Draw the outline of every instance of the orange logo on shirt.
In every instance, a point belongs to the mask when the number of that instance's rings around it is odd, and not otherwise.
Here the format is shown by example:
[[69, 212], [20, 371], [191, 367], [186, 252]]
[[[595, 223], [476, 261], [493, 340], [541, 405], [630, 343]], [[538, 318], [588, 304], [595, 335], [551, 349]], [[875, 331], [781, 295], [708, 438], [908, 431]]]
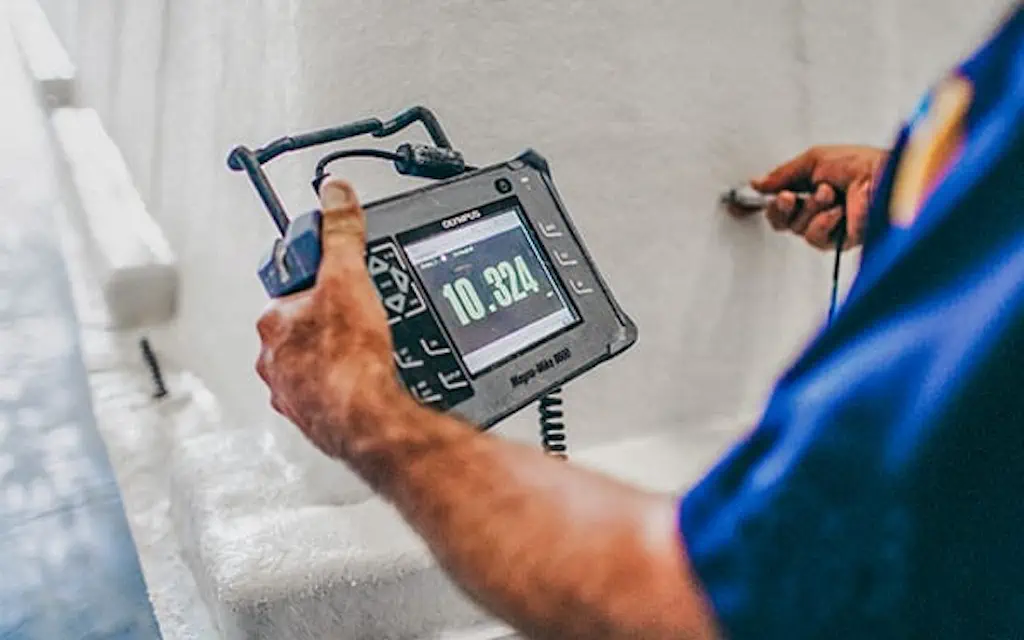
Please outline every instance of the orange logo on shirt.
[[929, 109], [921, 117], [913, 128], [897, 168], [890, 206], [890, 222], [895, 226], [906, 228], [913, 224], [923, 204], [961, 154], [964, 140], [964, 120], [973, 99], [973, 87], [967, 79], [959, 76], [953, 76], [944, 81], [934, 92]]

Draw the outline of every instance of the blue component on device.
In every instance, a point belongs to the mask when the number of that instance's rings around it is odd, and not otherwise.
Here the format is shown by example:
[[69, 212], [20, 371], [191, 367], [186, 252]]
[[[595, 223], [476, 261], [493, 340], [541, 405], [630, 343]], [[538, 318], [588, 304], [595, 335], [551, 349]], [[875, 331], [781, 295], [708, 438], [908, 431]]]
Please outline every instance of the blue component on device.
[[312, 286], [315, 282], [321, 256], [321, 211], [313, 210], [292, 220], [288, 226], [283, 237], [276, 239], [270, 251], [265, 255], [260, 264], [259, 275], [265, 289], [270, 297], [275, 298], [296, 293]]

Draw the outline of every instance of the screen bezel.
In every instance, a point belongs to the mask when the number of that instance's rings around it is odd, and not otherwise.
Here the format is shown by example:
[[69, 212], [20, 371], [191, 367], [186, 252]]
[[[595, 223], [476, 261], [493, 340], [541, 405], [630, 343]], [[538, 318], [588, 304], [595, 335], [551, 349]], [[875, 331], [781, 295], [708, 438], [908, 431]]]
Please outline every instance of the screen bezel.
[[[390, 241], [404, 268], [408, 266], [404, 253], [398, 245], [397, 236], [411, 229], [451, 217], [453, 211], [468, 211], [483, 204], [514, 195], [522, 204], [521, 209], [558, 275], [581, 319], [578, 325], [472, 381], [474, 395], [445, 411], [485, 430], [529, 405], [553, 389], [563, 386], [633, 347], [637, 341], [637, 326], [618, 303], [598, 269], [584, 241], [558, 195], [545, 158], [529, 149], [516, 158], [479, 169], [442, 182], [425, 183], [412, 190], [371, 201], [364, 206], [368, 242]], [[402, 321], [391, 326], [395, 344], [406, 343]], [[418, 279], [412, 274], [411, 282], [418, 295], [423, 296]], [[431, 304], [426, 301], [424, 315], [434, 319]]]
[[[529, 353], [577, 327], [584, 321], [582, 316], [560, 275], [526, 215], [519, 199], [513, 195], [493, 201], [483, 206], [456, 212], [442, 220], [432, 222], [396, 235], [397, 244], [409, 266], [409, 270], [423, 292], [423, 298], [452, 348], [462, 367], [471, 379], [477, 379]], [[465, 354], [446, 324], [442, 320], [433, 296], [429, 291], [417, 267], [406, 250], [408, 246], [508, 212], [514, 213], [530, 244], [565, 308], [572, 315], [572, 322], [515, 351], [492, 362], [474, 373], [465, 361]], [[474, 215], [463, 223], [450, 228], [445, 228], [445, 222], [467, 214]]]

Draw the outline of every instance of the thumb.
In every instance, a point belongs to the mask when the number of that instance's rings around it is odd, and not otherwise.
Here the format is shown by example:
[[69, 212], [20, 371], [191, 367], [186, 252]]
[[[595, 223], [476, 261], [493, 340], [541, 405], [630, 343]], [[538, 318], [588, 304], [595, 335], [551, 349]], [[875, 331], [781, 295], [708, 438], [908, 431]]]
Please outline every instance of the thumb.
[[351, 185], [339, 179], [331, 178], [323, 182], [320, 188], [320, 196], [322, 216], [321, 233], [322, 255], [321, 270], [333, 270], [355, 264], [362, 266], [365, 249], [365, 217], [361, 206]]
[[872, 194], [872, 186], [870, 180], [865, 179], [851, 186], [847, 194], [846, 209], [849, 240], [856, 245], [862, 242], [867, 223], [867, 219], [870, 207]]
[[813, 148], [772, 170], [769, 174], [751, 181], [752, 186], [759, 191], [766, 193], [774, 193], [786, 189], [800, 191], [797, 187], [809, 182], [817, 161], [817, 153]]

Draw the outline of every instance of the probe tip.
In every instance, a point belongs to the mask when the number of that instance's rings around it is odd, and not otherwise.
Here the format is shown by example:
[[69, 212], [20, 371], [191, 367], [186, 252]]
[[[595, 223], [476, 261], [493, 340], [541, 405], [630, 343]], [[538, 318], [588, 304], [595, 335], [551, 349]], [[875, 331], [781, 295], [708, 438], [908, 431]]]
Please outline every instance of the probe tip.
[[770, 204], [773, 198], [772, 196], [761, 193], [749, 185], [742, 185], [730, 189], [723, 193], [720, 200], [725, 204], [752, 210], [765, 208]]

